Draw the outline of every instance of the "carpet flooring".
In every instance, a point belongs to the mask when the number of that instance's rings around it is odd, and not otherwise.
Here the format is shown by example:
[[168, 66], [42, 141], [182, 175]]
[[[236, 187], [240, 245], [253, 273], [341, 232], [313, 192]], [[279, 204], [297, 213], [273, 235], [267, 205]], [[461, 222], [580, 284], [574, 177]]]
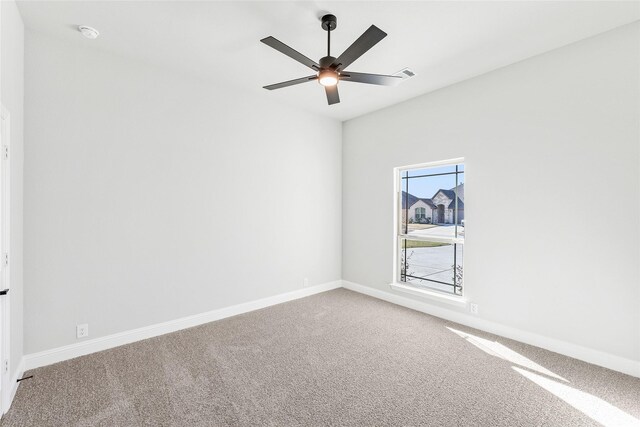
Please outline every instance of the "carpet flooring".
[[640, 425], [640, 379], [486, 333], [343, 289], [339, 289], [30, 371], [34, 378], [21, 383], [12, 407], [0, 422], [3, 427], [18, 426], [338, 426], [543, 426]]

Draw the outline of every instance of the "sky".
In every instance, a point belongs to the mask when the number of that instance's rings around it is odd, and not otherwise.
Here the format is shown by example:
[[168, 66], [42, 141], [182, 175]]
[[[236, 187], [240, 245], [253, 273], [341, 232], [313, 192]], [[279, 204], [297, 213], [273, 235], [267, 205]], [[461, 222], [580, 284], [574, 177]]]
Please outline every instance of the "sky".
[[[445, 175], [424, 177], [409, 179], [409, 184], [408, 193], [420, 198], [432, 198], [439, 189], [453, 189], [456, 185], [456, 174], [450, 175]], [[422, 175], [443, 173], [450, 172], [455, 172], [455, 165], [439, 167], [425, 169], [413, 170], [409, 172], [409, 176], [418, 176]], [[465, 174], [458, 174], [458, 184], [464, 183]], [[401, 180], [402, 191], [406, 191], [406, 180]], [[460, 165], [458, 171], [464, 171], [464, 166]]]

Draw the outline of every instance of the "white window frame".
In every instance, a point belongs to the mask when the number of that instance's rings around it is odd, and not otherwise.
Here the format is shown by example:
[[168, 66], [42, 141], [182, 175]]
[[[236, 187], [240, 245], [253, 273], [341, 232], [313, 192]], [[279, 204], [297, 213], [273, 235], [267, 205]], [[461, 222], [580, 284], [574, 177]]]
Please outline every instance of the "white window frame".
[[[402, 210], [402, 173], [411, 170], [446, 166], [464, 163], [464, 158], [456, 158], [440, 161], [415, 164], [394, 168], [394, 192], [393, 215], [393, 280], [390, 286], [394, 290], [429, 299], [433, 299], [442, 302], [463, 307], [467, 307], [467, 300], [465, 296], [466, 285], [462, 291], [462, 295], [455, 295], [439, 291], [435, 289], [431, 290], [418, 288], [400, 280], [401, 241], [404, 239], [423, 241], [459, 244], [464, 245], [464, 237], [456, 237], [452, 238], [432, 236], [427, 238], [420, 236], [408, 235], [401, 233], [401, 224], [399, 215]], [[465, 164], [465, 175], [467, 172]], [[465, 218], [467, 217], [465, 208]]]

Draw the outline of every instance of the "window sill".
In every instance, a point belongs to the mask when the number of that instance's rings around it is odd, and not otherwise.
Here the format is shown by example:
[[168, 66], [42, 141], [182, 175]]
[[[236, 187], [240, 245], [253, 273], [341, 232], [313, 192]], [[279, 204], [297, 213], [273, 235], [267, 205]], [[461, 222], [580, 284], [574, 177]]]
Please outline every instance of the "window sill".
[[393, 290], [417, 296], [460, 307], [467, 307], [467, 301], [463, 296], [446, 295], [438, 292], [421, 289], [399, 283], [391, 283], [390, 286]]

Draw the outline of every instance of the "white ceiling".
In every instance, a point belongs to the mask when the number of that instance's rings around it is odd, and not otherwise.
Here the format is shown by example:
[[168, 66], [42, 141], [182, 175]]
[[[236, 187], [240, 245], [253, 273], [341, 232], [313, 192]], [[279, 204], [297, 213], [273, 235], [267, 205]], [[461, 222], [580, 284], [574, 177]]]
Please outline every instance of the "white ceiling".
[[[330, 117], [345, 120], [370, 112], [640, 19], [640, 2], [520, 2], [455, 2], [343, 1], [250, 2], [242, 1], [214, 2], [160, 1], [84, 1], [23, 1], [18, 3], [26, 26], [33, 30], [76, 43], [130, 57], [237, 88], [240, 95], [249, 91], [256, 95]], [[326, 54], [326, 33], [321, 29], [319, 17], [328, 12], [338, 15], [338, 29], [332, 33], [332, 55], [337, 56], [373, 23], [389, 35], [349, 67], [350, 71], [390, 74], [408, 66], [418, 75], [396, 87], [383, 87], [346, 82], [339, 83], [341, 103], [329, 107], [322, 89], [315, 81], [274, 91], [263, 90], [262, 86], [312, 74], [309, 69], [260, 42], [262, 38], [271, 35], [316, 61]], [[97, 40], [84, 39], [76, 29], [79, 24], [93, 26], [102, 33]]]

